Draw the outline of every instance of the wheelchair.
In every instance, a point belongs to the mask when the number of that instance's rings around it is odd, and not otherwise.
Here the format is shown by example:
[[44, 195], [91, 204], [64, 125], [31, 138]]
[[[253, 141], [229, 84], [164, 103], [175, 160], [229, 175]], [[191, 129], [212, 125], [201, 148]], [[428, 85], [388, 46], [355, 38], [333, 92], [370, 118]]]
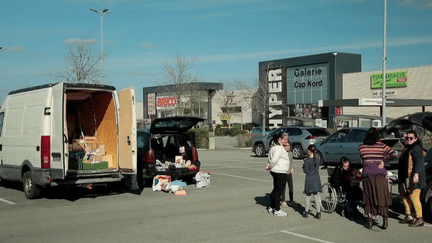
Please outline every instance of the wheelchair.
[[[328, 178], [328, 182], [324, 183], [321, 188], [322, 189], [321, 196], [321, 211], [327, 213], [331, 213], [335, 211], [338, 206], [342, 209], [341, 214], [346, 217], [351, 216], [355, 211], [351, 206], [347, 199], [346, 194], [342, 192], [342, 188], [340, 187], [336, 189], [330, 182], [331, 175], [333, 174], [335, 168], [331, 168], [327, 167]], [[358, 210], [361, 204], [359, 201], [356, 206]]]

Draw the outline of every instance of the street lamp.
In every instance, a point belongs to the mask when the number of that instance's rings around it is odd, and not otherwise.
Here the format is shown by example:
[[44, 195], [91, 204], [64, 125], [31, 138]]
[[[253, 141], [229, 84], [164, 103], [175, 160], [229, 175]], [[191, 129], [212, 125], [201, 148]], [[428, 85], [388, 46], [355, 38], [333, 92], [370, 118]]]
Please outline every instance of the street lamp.
[[382, 126], [386, 126], [386, 115], [387, 117], [386, 110], [386, 61], [386, 42], [387, 22], [387, 0], [384, 0], [383, 27], [383, 53], [382, 72], [383, 77], [382, 86]]
[[89, 9], [94, 12], [95, 12], [100, 15], [101, 19], [100, 26], [101, 24], [101, 53], [102, 57], [101, 61], [102, 73], [103, 79], [104, 77], [104, 60], [103, 43], [103, 15], [105, 14], [109, 14], [113, 12], [108, 12], [108, 9], [104, 9], [104, 10], [100, 12], [94, 9]]

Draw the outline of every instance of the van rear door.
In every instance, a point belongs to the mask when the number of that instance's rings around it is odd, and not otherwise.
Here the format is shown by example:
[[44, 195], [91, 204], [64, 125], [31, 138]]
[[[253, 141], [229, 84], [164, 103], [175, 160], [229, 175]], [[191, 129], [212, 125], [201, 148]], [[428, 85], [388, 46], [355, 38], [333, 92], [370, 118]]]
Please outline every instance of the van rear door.
[[[45, 109], [45, 115], [50, 115], [51, 117], [51, 157], [51, 168], [53, 175], [57, 179], [64, 179], [67, 172], [65, 168], [67, 168], [64, 153], [67, 146], [64, 124], [65, 120], [65, 108], [64, 83], [60, 83], [52, 86], [52, 94], [51, 109]], [[51, 114], [46, 114], [49, 112]]]
[[136, 136], [136, 125], [135, 102], [135, 92], [134, 88], [127, 88], [129, 89], [122, 90], [119, 94], [119, 159], [118, 159], [120, 167], [121, 172], [125, 174], [136, 174], [137, 172]]

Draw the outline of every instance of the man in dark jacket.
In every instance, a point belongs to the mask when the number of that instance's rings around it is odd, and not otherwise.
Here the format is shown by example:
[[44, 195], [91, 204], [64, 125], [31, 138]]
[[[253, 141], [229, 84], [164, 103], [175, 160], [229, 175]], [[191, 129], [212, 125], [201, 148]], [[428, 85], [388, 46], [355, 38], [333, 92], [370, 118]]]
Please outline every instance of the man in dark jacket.
[[[336, 167], [331, 177], [330, 181], [333, 187], [337, 190], [339, 194], [344, 193], [346, 194], [346, 198], [352, 210], [356, 214], [361, 214], [357, 209], [358, 202], [362, 200], [363, 191], [360, 187], [360, 179], [358, 175], [360, 174], [358, 169], [353, 167], [348, 159], [343, 159], [340, 165]], [[342, 189], [342, 191], [339, 190]]]

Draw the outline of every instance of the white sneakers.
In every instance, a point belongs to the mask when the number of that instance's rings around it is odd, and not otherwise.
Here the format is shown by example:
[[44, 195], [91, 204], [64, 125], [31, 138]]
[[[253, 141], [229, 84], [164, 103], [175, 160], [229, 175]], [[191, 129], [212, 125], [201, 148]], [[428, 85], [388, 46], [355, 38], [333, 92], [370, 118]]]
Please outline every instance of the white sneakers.
[[281, 210], [277, 211], [276, 211], [272, 208], [268, 207], [267, 209], [268, 213], [273, 214], [275, 216], [282, 217], [286, 217], [288, 214], [285, 212]]
[[277, 211], [274, 211], [273, 215], [276, 216], [282, 217], [286, 217], [288, 214], [285, 212], [281, 210]]

